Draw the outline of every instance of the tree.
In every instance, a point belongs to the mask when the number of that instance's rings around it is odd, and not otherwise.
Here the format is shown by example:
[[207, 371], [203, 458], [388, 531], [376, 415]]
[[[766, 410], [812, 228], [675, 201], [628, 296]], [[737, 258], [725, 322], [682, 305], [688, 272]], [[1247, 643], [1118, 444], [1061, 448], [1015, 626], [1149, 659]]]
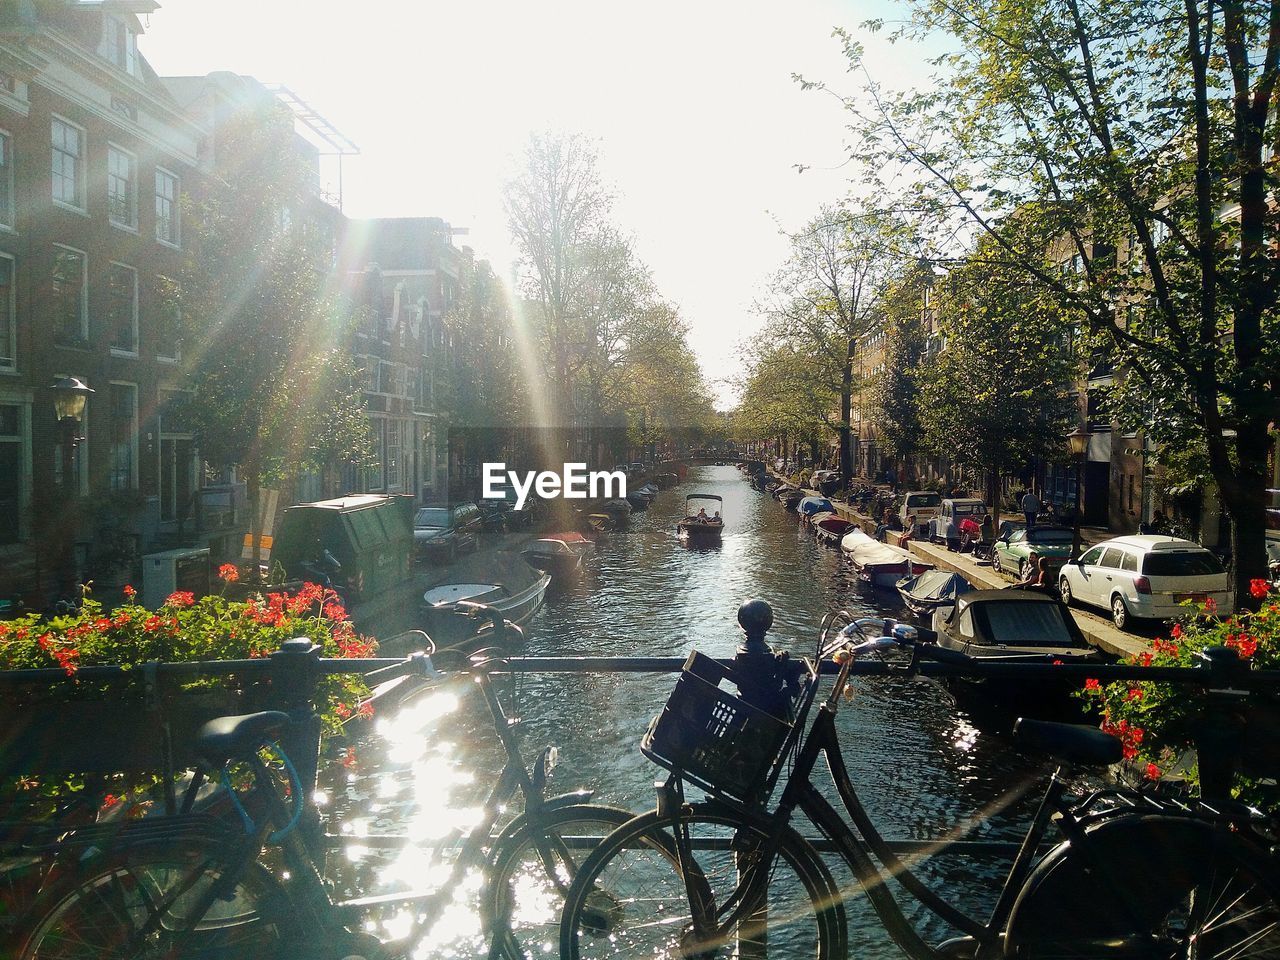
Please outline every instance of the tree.
[[344, 316], [327, 292], [328, 243], [305, 215], [318, 202], [309, 189], [309, 174], [294, 146], [292, 122], [269, 107], [229, 118], [219, 130], [219, 155], [224, 161], [186, 220], [192, 240], [178, 293], [190, 391], [187, 414], [198, 435], [202, 455], [210, 462], [236, 464], [246, 487], [251, 512], [254, 569], [258, 568], [261, 531], [259, 496], [264, 479], [279, 480], [300, 469], [343, 459], [359, 460], [369, 455], [369, 426], [363, 410], [359, 375], [345, 347], [353, 316]]
[[[935, 200], [939, 217], [957, 213], [990, 239], [1003, 257], [1080, 313], [1089, 329], [1112, 346], [1123, 366], [1121, 416], [1148, 412], [1147, 430], [1159, 444], [1202, 444], [1231, 525], [1235, 596], [1248, 603], [1248, 581], [1266, 576], [1265, 531], [1271, 424], [1280, 420], [1279, 253], [1270, 239], [1276, 227], [1275, 96], [1280, 70], [1280, 0], [1130, 0], [1084, 5], [1075, 0], [1019, 0], [995, 5], [976, 0], [918, 0], [910, 33], [940, 31], [953, 38], [942, 84], [926, 92], [897, 96], [870, 82], [869, 100], [846, 98], [859, 137], [856, 150], [881, 167], [904, 162], [919, 174], [920, 197]], [[1066, 274], [1007, 231], [1005, 215], [1029, 204], [1063, 243], [1062, 256], [1074, 265]], [[846, 52], [857, 65], [860, 48], [845, 34]]]
[[933, 282], [932, 267], [926, 263], [913, 265], [903, 276], [893, 281], [882, 296], [883, 328], [885, 337], [883, 374], [869, 391], [875, 411], [881, 441], [894, 457], [909, 464], [922, 452], [924, 441], [921, 406], [923, 372], [921, 366], [925, 356], [926, 338], [921, 322], [924, 288]]
[[817, 410], [819, 418], [838, 432], [841, 475], [847, 480], [852, 474], [851, 407], [855, 390], [854, 363], [857, 343], [878, 319], [878, 298], [900, 257], [896, 247], [903, 229], [890, 216], [865, 205], [848, 210], [826, 205], [804, 228], [790, 236], [790, 256], [771, 281], [768, 297], [760, 309], [766, 318], [770, 337], [794, 343], [796, 352], [811, 358], [804, 377], [818, 380], [836, 395], [835, 420], [828, 411]]
[[985, 259], [994, 242], [988, 239], [980, 242], [971, 260], [951, 271], [939, 286], [938, 315], [947, 345], [923, 370], [921, 416], [926, 441], [933, 450], [944, 451], [956, 462], [983, 472], [987, 479], [987, 500], [998, 510], [998, 479], [1010, 469], [1060, 453], [1061, 438], [1077, 411], [1071, 389], [1078, 370], [1069, 349], [1070, 319], [1049, 292], [1024, 273]]

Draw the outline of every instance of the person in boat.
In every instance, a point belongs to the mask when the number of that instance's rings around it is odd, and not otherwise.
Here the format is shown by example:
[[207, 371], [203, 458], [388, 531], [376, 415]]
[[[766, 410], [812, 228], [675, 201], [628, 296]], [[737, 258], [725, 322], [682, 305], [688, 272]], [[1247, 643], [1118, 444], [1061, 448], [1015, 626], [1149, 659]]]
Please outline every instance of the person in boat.
[[713, 520], [718, 523], [721, 522], [721, 516], [719, 511], [715, 511], [714, 514]]
[[707, 523], [709, 518], [706, 513], [705, 508], [700, 508], [696, 516], [695, 515], [695, 520], [701, 523]]

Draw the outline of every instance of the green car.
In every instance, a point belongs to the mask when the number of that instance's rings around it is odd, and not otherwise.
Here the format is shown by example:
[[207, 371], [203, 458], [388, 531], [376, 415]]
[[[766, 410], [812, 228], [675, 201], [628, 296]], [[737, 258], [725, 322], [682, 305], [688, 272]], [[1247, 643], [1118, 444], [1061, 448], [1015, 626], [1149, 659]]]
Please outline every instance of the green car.
[[1038, 525], [1029, 529], [1022, 527], [1012, 530], [1006, 539], [999, 539], [995, 542], [993, 563], [997, 571], [1009, 573], [1020, 579], [1026, 579], [1029, 573], [1028, 557], [1032, 551], [1048, 559], [1050, 573], [1056, 576], [1056, 572], [1070, 558], [1074, 530], [1066, 527]]

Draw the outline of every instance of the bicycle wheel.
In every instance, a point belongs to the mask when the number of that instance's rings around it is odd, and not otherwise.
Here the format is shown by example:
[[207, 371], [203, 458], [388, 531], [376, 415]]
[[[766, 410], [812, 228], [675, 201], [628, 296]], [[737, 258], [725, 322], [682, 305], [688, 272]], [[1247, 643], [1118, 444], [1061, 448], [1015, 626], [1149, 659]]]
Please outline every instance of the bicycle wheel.
[[[844, 911], [834, 881], [816, 851], [789, 827], [778, 837], [776, 827], [747, 821], [741, 813], [704, 803], [664, 817], [654, 813], [638, 817], [614, 832], [584, 861], [567, 897], [560, 933], [561, 957], [565, 960], [591, 960], [595, 958], [665, 958], [776, 957], [844, 960]], [[694, 862], [682, 873], [676, 851], [676, 830], [688, 832]], [[771, 841], [777, 844], [777, 855], [766, 864], [760, 848]], [[707, 919], [695, 929], [694, 914]]]
[[497, 841], [491, 854], [488, 881], [482, 903], [489, 930], [501, 956], [514, 960], [554, 955], [564, 898], [580, 863], [603, 839], [634, 816], [628, 811], [603, 805], [583, 804], [545, 810], [531, 818], [522, 818], [512, 824]]
[[[1198, 960], [1264, 957], [1280, 958], [1280, 879], [1273, 863], [1221, 828], [1189, 817], [1122, 818], [1096, 848], [1099, 866], [1093, 866], [1066, 846], [1051, 854], [1029, 882], [1011, 920], [1005, 951], [1010, 957], [1056, 960], [1090, 957], [1140, 957], [1155, 960]], [[1048, 901], [1065, 896], [1058, 908]], [[1103, 895], [1108, 888], [1118, 893]]]
[[202, 917], [191, 916], [199, 900], [222, 875], [224, 867], [213, 853], [168, 847], [128, 850], [55, 885], [32, 911], [34, 917], [18, 957], [22, 960], [163, 960], [214, 957], [224, 960], [268, 957], [292, 935], [284, 893], [266, 870], [256, 863], [239, 878], [226, 896], [215, 900]]

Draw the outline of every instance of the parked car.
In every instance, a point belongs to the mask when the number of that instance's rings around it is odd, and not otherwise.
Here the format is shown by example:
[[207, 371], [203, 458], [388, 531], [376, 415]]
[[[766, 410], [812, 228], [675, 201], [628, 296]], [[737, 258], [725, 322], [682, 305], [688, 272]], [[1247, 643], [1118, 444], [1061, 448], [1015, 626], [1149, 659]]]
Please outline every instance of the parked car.
[[1038, 525], [1029, 529], [1020, 524], [995, 541], [993, 553], [993, 565], [997, 571], [1008, 573], [1025, 580], [1029, 573], [1029, 555], [1033, 552], [1047, 560], [1050, 571], [1055, 578], [1059, 570], [1070, 558], [1073, 542], [1073, 532], [1072, 528], [1050, 525]]
[[428, 506], [417, 509], [414, 520], [414, 535], [415, 555], [421, 558], [445, 559], [451, 561], [463, 550], [478, 548], [480, 532], [484, 521], [479, 507], [473, 502], [464, 502], [448, 506]]
[[942, 499], [939, 493], [932, 491], [910, 491], [905, 494], [899, 513], [899, 519], [905, 531], [908, 526], [908, 517], [915, 516], [916, 528], [910, 531], [913, 537], [927, 536], [930, 520], [941, 513]]
[[1059, 588], [1064, 602], [1076, 601], [1110, 610], [1113, 622], [1122, 629], [1141, 619], [1175, 617], [1187, 611], [1180, 605], [1186, 601], [1202, 602], [1209, 598], [1224, 609], [1228, 599], [1228, 576], [1218, 558], [1209, 550], [1194, 542], [1166, 536], [1136, 535], [1111, 539], [1095, 546], [1060, 569]]
[[941, 501], [940, 513], [928, 521], [928, 539], [935, 543], [944, 543], [952, 550], [959, 549], [960, 534], [959, 525], [968, 517], [980, 524], [987, 511], [986, 506], [982, 500], [975, 498], [948, 498]]

